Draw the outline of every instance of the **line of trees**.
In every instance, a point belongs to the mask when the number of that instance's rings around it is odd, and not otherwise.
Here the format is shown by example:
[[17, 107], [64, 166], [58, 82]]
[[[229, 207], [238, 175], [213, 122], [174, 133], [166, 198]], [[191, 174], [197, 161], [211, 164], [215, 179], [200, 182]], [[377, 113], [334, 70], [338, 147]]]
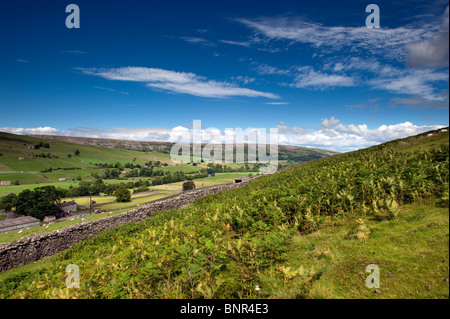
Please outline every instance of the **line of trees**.
[[40, 143], [34, 145], [34, 149], [40, 149], [41, 147], [48, 148], [46, 149], [50, 148], [50, 147], [49, 143], [40, 142]]

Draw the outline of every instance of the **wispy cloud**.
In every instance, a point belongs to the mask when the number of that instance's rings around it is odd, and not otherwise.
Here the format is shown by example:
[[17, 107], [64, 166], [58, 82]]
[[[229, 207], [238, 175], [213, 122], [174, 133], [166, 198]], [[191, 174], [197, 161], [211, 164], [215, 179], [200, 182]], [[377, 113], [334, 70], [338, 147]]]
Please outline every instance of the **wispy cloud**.
[[246, 47], [250, 47], [250, 43], [247, 41], [240, 41], [224, 40], [220, 40], [221, 43], [229, 44], [234, 45]]
[[291, 103], [288, 102], [267, 102], [263, 104], [272, 105], [287, 105]]
[[289, 71], [291, 70], [281, 69], [277, 67], [266, 64], [259, 64], [255, 62], [251, 63], [251, 64], [255, 65], [251, 68], [257, 73], [260, 75], [287, 75], [291, 72]]
[[109, 68], [105, 69], [91, 68], [76, 68], [83, 73], [101, 77], [108, 80], [142, 82], [147, 87], [151, 89], [167, 91], [169, 92], [186, 94], [203, 97], [222, 98], [227, 98], [236, 96], [257, 97], [262, 97], [272, 99], [279, 99], [280, 97], [276, 94], [240, 87], [233, 83], [210, 80], [203, 76], [200, 76], [193, 73], [179, 72], [155, 68], [139, 67], [122, 67], [120, 68]]
[[325, 71], [352, 78], [354, 83], [358, 86], [367, 86], [373, 89], [382, 90], [397, 94], [405, 94], [418, 96], [431, 101], [444, 101], [443, 97], [436, 88], [436, 84], [448, 82], [449, 76], [447, 71], [438, 70], [429, 68], [423, 69], [401, 68], [381, 62], [375, 58], [364, 59], [356, 56], [345, 58], [340, 58], [338, 63], [332, 58], [325, 62], [323, 67]]
[[14, 61], [24, 63], [29, 63], [30, 61], [29, 60], [21, 59], [17, 59]]
[[215, 42], [208, 40], [204, 38], [198, 37], [191, 37], [183, 36], [179, 38], [191, 44], [199, 44], [209, 46], [216, 46], [217, 44]]
[[233, 80], [237, 82], [245, 84], [244, 85], [255, 82], [257, 80], [253, 77], [245, 76], [235, 76], [237, 77], [232, 77], [232, 81]]
[[363, 110], [367, 107], [363, 104], [357, 104], [355, 105], [345, 105], [345, 107], [351, 109], [349, 110], [358, 109]]
[[130, 95], [129, 94], [128, 92], [120, 91], [114, 89], [102, 87], [96, 86], [94, 86], [94, 88], [107, 91], [112, 92], [118, 93], [126, 95]]
[[448, 97], [448, 91], [447, 93], [447, 101], [441, 102], [430, 101], [425, 99], [421, 97], [414, 96], [410, 98], [394, 98], [391, 100], [394, 104], [395, 105], [403, 105], [408, 108], [415, 109], [425, 109], [429, 108], [438, 109], [444, 109], [449, 108]]
[[436, 92], [435, 84], [448, 82], [450, 76], [445, 72], [439, 72], [428, 69], [418, 70], [420, 69], [406, 69], [402, 70], [393, 68], [393, 74], [384, 74], [382, 72], [377, 73], [375, 77], [367, 80], [367, 84], [373, 87], [373, 88], [385, 90], [398, 94], [406, 94], [419, 96], [430, 101], [444, 101], [443, 97], [440, 93]]
[[289, 86], [299, 88], [307, 88], [323, 90], [323, 89], [331, 87], [343, 87], [356, 86], [355, 82], [352, 78], [345, 75], [329, 74], [314, 70], [311, 66], [304, 66], [297, 68], [297, 74], [294, 80], [294, 82]]
[[388, 28], [370, 29], [363, 25], [359, 27], [327, 26], [317, 23], [304, 20], [300, 18], [284, 17], [273, 18], [271, 17], [266, 17], [255, 19], [247, 19], [239, 18], [234, 20], [253, 30], [259, 34], [273, 40], [286, 40], [291, 43], [305, 43], [310, 45], [315, 48], [332, 48], [334, 52], [337, 50], [345, 50], [348, 52], [364, 52], [376, 55], [382, 54], [386, 57], [397, 60], [406, 56], [405, 45], [411, 43], [418, 42], [430, 37], [439, 31], [439, 25], [435, 24], [426, 24], [419, 28], [416, 26], [409, 26], [394, 28]]
[[373, 113], [377, 112], [379, 108], [379, 105], [375, 102], [377, 102], [382, 99], [380, 98], [371, 98], [373, 99], [368, 99], [367, 102], [362, 103], [354, 105], [351, 105], [347, 104], [343, 106], [351, 110], [357, 109], [362, 110], [370, 109], [370, 112]]
[[64, 50], [66, 51], [61, 51], [66, 54], [78, 55], [82, 55], [87, 54], [87, 52], [79, 50]]

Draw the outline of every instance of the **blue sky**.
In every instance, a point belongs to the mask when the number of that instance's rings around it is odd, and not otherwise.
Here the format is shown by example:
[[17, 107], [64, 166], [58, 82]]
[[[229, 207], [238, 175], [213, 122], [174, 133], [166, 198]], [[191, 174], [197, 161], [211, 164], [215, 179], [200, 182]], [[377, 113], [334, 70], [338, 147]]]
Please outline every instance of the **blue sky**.
[[[317, 147], [342, 151], [364, 147], [448, 125], [448, 1], [212, 1], [47, 1], [43, 2], [14, 0], [0, 2], [0, 130], [21, 134], [49, 134], [149, 140], [174, 140], [190, 131], [193, 120], [201, 120], [206, 130], [223, 132], [227, 128], [278, 128], [281, 135], [280, 143]], [[80, 7], [80, 29], [68, 29], [65, 24], [66, 16], [65, 8], [72, 2]], [[380, 9], [380, 29], [366, 28], [366, 5], [376, 3]]]

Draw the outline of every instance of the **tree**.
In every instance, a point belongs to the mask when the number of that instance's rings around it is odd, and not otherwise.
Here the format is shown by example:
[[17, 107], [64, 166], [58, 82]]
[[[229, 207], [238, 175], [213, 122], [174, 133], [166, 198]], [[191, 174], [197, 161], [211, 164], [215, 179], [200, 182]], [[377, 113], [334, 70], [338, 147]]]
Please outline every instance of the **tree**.
[[36, 188], [32, 191], [27, 189], [23, 191], [17, 196], [17, 200], [15, 200], [15, 213], [30, 216], [37, 218], [42, 220], [45, 216], [50, 215], [55, 215], [58, 211], [56, 205], [60, 200], [62, 195], [60, 191], [53, 186], [46, 186], [42, 187]]
[[80, 155], [80, 151], [77, 149], [74, 154], [76, 155], [74, 156], [79, 156]]
[[92, 184], [90, 188], [91, 188], [91, 190], [94, 195], [99, 195], [97, 194], [103, 193], [106, 187], [102, 179], [96, 179]]
[[125, 187], [120, 187], [122, 188], [118, 188], [114, 193], [115, 198], [116, 196], [116, 201], [119, 202], [130, 202], [131, 200], [131, 194], [129, 190]]
[[15, 204], [15, 202], [17, 199], [17, 195], [13, 193], [11, 193], [1, 198], [0, 199], [0, 210], [3, 210], [7, 212], [11, 211]]
[[182, 186], [183, 190], [184, 191], [188, 190], [195, 189], [196, 186], [195, 185], [194, 181], [190, 180], [189, 180], [185, 182], [184, 182]]

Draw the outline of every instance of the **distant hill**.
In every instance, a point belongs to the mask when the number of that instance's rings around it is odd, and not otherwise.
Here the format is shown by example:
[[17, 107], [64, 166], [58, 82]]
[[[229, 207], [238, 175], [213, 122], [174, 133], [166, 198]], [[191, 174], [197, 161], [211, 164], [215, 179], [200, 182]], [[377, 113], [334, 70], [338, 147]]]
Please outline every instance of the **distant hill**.
[[[194, 173], [206, 167], [206, 163], [195, 166], [189, 163], [190, 159], [186, 159], [184, 164], [175, 165], [170, 158], [170, 151], [175, 143], [159, 142], [131, 141], [125, 140], [43, 135], [18, 135], [0, 132], [0, 181], [23, 185], [59, 182], [63, 180], [67, 181], [86, 180], [92, 179], [93, 174], [100, 172], [98, 164], [130, 164], [144, 166], [150, 161], [162, 163], [161, 170], [180, 171]], [[279, 160], [284, 166], [317, 159], [336, 154], [337, 152], [294, 146], [279, 146]], [[232, 163], [226, 165], [238, 170], [241, 165]], [[0, 197], [11, 189], [1, 188]], [[69, 188], [72, 184], [68, 184], [64, 186]]]
[[[134, 141], [132, 140], [107, 139], [99, 138], [75, 137], [65, 136], [40, 135], [30, 135], [30, 136], [41, 139], [64, 141], [77, 144], [97, 146], [110, 148], [145, 151], [156, 151], [164, 153], [170, 153], [171, 148], [176, 143], [164, 142]], [[278, 152], [278, 159], [281, 161], [286, 161], [295, 163], [307, 161], [333, 155], [339, 154], [339, 152], [314, 148], [284, 145], [279, 145]]]

